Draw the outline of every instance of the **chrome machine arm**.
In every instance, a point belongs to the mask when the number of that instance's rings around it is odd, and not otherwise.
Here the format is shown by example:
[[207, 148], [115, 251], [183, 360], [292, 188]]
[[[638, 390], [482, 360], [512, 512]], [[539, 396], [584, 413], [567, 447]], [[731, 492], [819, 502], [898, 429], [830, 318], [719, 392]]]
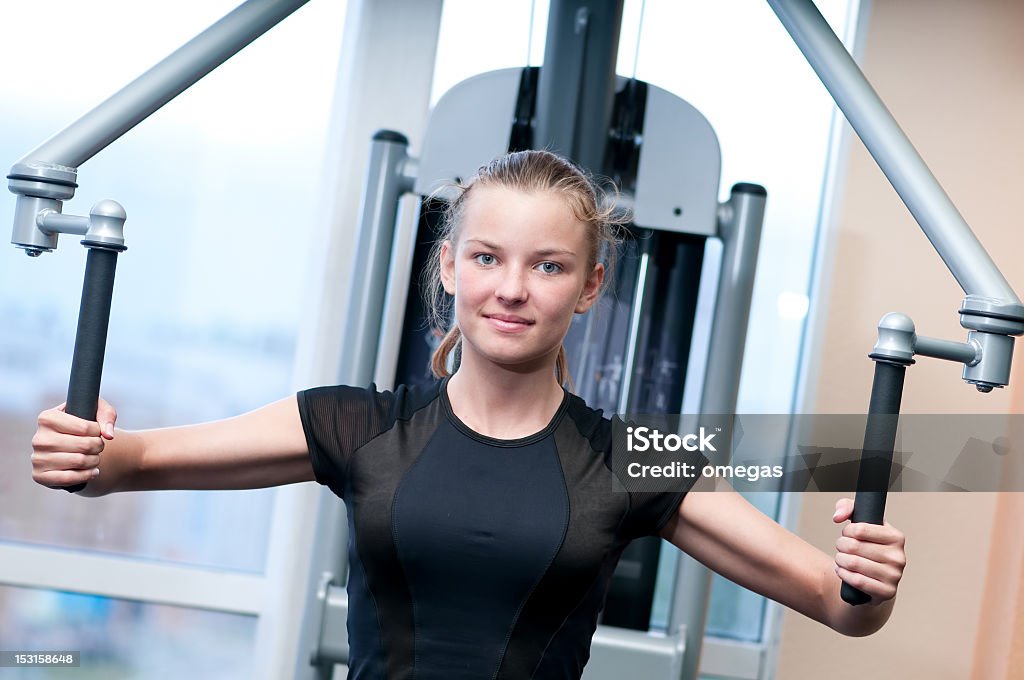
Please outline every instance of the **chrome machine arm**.
[[[961, 325], [969, 331], [967, 344], [915, 336], [913, 322], [903, 314], [887, 314], [878, 325], [879, 340], [870, 356], [876, 365], [853, 521], [882, 524], [905, 371], [915, 353], [964, 363], [963, 379], [983, 393], [1008, 384], [1014, 337], [1024, 333], [1024, 307], [1007, 282], [843, 45], [811, 0], [767, 0], [779, 18], [966, 294], [959, 310]], [[869, 597], [845, 583], [841, 595], [851, 605], [866, 603]]]

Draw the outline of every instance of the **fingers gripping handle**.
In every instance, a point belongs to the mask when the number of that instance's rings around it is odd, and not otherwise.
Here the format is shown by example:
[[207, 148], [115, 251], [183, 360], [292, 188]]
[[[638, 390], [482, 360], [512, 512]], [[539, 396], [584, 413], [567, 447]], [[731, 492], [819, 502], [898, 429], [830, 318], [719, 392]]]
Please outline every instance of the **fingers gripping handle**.
[[[851, 522], [863, 522], [882, 525], [897, 429], [906, 365], [876, 359], [875, 370], [854, 507]], [[844, 581], [841, 587], [841, 598], [850, 605], [864, 604], [870, 600], [870, 596]]]
[[[86, 420], [96, 420], [100, 386], [118, 250], [99, 247], [90, 247], [88, 253], [66, 407], [66, 412]], [[86, 483], [63, 487], [71, 493], [84, 489]]]

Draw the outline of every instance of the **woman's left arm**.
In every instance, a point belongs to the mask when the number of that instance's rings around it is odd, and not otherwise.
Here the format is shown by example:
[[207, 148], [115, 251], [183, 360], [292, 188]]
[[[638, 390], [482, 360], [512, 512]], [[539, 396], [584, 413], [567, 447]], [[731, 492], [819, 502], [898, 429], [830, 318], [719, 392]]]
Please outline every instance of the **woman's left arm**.
[[[722, 491], [690, 491], [661, 532], [661, 536], [689, 554], [706, 566], [738, 584], [781, 603], [846, 635], [866, 636], [880, 629], [891, 613], [897, 588], [906, 563], [904, 534], [889, 524], [852, 523], [844, 527], [836, 545], [836, 555], [832, 558], [775, 522], [726, 485]], [[844, 580], [872, 597], [866, 605], [850, 606], [840, 598], [840, 588]], [[837, 501], [833, 522], [841, 523], [849, 519], [854, 506], [851, 498]]]

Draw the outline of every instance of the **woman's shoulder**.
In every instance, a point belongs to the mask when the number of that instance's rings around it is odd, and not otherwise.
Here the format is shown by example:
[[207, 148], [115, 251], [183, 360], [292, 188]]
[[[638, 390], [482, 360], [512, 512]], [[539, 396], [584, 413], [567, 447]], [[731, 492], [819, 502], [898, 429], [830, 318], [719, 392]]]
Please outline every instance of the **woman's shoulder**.
[[399, 418], [410, 415], [439, 397], [441, 380], [416, 383], [402, 383], [388, 389], [382, 389], [374, 382], [362, 387], [353, 385], [326, 385], [303, 390], [298, 393], [299, 403], [308, 407], [315, 404], [322, 408], [334, 408], [348, 411], [357, 410], [385, 412]]
[[602, 404], [592, 404], [583, 397], [573, 392], [566, 390], [570, 408], [580, 414], [585, 414], [587, 418], [595, 421], [602, 420], [606, 422], [611, 422], [611, 416], [606, 414]]
[[580, 434], [591, 442], [596, 449], [603, 450], [607, 448], [610, 443], [613, 423], [611, 418], [605, 415], [604, 410], [590, 405], [583, 397], [571, 392], [567, 392], [568, 405], [567, 414], [574, 423]]

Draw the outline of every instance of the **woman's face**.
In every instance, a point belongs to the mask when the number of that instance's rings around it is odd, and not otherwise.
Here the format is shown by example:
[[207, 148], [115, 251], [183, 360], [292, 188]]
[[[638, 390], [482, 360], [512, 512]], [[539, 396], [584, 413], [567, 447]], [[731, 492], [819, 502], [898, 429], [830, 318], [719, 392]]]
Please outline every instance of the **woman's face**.
[[463, 336], [463, 363], [470, 353], [501, 365], [529, 370], [553, 363], [575, 313], [585, 313], [596, 299], [604, 273], [602, 264], [588, 268], [590, 256], [585, 224], [577, 219], [563, 197], [553, 192], [528, 193], [499, 187], [475, 186], [467, 196], [454, 250], [449, 242], [443, 244], [441, 254], [441, 277], [445, 290], [455, 298], [455, 315]]

